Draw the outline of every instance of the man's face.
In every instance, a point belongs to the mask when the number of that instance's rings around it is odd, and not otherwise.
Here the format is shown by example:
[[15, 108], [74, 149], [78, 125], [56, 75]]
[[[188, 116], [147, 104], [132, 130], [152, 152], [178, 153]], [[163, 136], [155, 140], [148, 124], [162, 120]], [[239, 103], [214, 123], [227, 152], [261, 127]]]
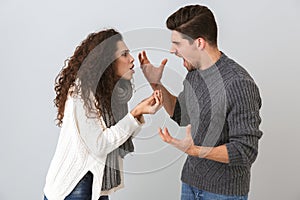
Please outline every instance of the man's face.
[[187, 39], [183, 38], [183, 36], [180, 32], [176, 31], [172, 31], [171, 39], [172, 43], [171, 50], [170, 48], [170, 53], [172, 53], [181, 58], [183, 58], [183, 65], [188, 69], [186, 70], [190, 71], [196, 68], [199, 62], [199, 55], [197, 46], [195, 41], [193, 41], [192, 45]]

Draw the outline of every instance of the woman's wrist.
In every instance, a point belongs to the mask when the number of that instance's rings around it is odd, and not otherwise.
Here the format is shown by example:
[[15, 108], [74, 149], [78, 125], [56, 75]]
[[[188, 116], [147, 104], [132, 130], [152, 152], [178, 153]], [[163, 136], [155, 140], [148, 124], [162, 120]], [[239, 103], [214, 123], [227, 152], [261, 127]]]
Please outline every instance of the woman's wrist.
[[142, 115], [142, 113], [138, 110], [140, 109], [135, 108], [129, 113], [131, 113], [133, 117], [139, 119]]
[[143, 124], [144, 123], [143, 116], [142, 114], [136, 117], [136, 118], [140, 124]]

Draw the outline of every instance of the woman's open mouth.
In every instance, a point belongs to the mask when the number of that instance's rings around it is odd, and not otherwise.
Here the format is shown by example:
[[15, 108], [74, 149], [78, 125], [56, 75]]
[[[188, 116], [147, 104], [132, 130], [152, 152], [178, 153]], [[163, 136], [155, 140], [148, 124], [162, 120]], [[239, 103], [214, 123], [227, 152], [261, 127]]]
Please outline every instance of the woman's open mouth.
[[129, 69], [134, 73], [136, 71], [133, 70], [134, 66], [133, 64], [132, 67]]

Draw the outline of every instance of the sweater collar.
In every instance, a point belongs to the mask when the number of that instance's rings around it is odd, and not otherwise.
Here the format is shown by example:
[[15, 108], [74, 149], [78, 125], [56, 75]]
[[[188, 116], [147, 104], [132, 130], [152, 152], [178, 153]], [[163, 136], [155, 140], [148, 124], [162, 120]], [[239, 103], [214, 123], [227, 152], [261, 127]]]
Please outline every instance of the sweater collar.
[[213, 65], [208, 68], [204, 70], [198, 69], [197, 70], [201, 75], [201, 76], [205, 77], [209, 76], [213, 74], [217, 71], [218, 71], [221, 66], [222, 66], [221, 64], [227, 57], [221, 50], [221, 55], [220, 57]]

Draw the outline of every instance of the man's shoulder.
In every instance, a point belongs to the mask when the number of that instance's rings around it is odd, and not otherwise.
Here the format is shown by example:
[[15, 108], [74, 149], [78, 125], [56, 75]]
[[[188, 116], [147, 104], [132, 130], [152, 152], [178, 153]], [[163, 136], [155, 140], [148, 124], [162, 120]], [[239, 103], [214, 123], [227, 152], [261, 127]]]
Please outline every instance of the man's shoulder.
[[253, 79], [252, 77], [247, 70], [234, 60], [226, 56], [224, 56], [219, 68], [223, 78], [225, 85], [229, 85], [233, 82], [240, 81], [249, 81], [249, 80], [253, 81]]

